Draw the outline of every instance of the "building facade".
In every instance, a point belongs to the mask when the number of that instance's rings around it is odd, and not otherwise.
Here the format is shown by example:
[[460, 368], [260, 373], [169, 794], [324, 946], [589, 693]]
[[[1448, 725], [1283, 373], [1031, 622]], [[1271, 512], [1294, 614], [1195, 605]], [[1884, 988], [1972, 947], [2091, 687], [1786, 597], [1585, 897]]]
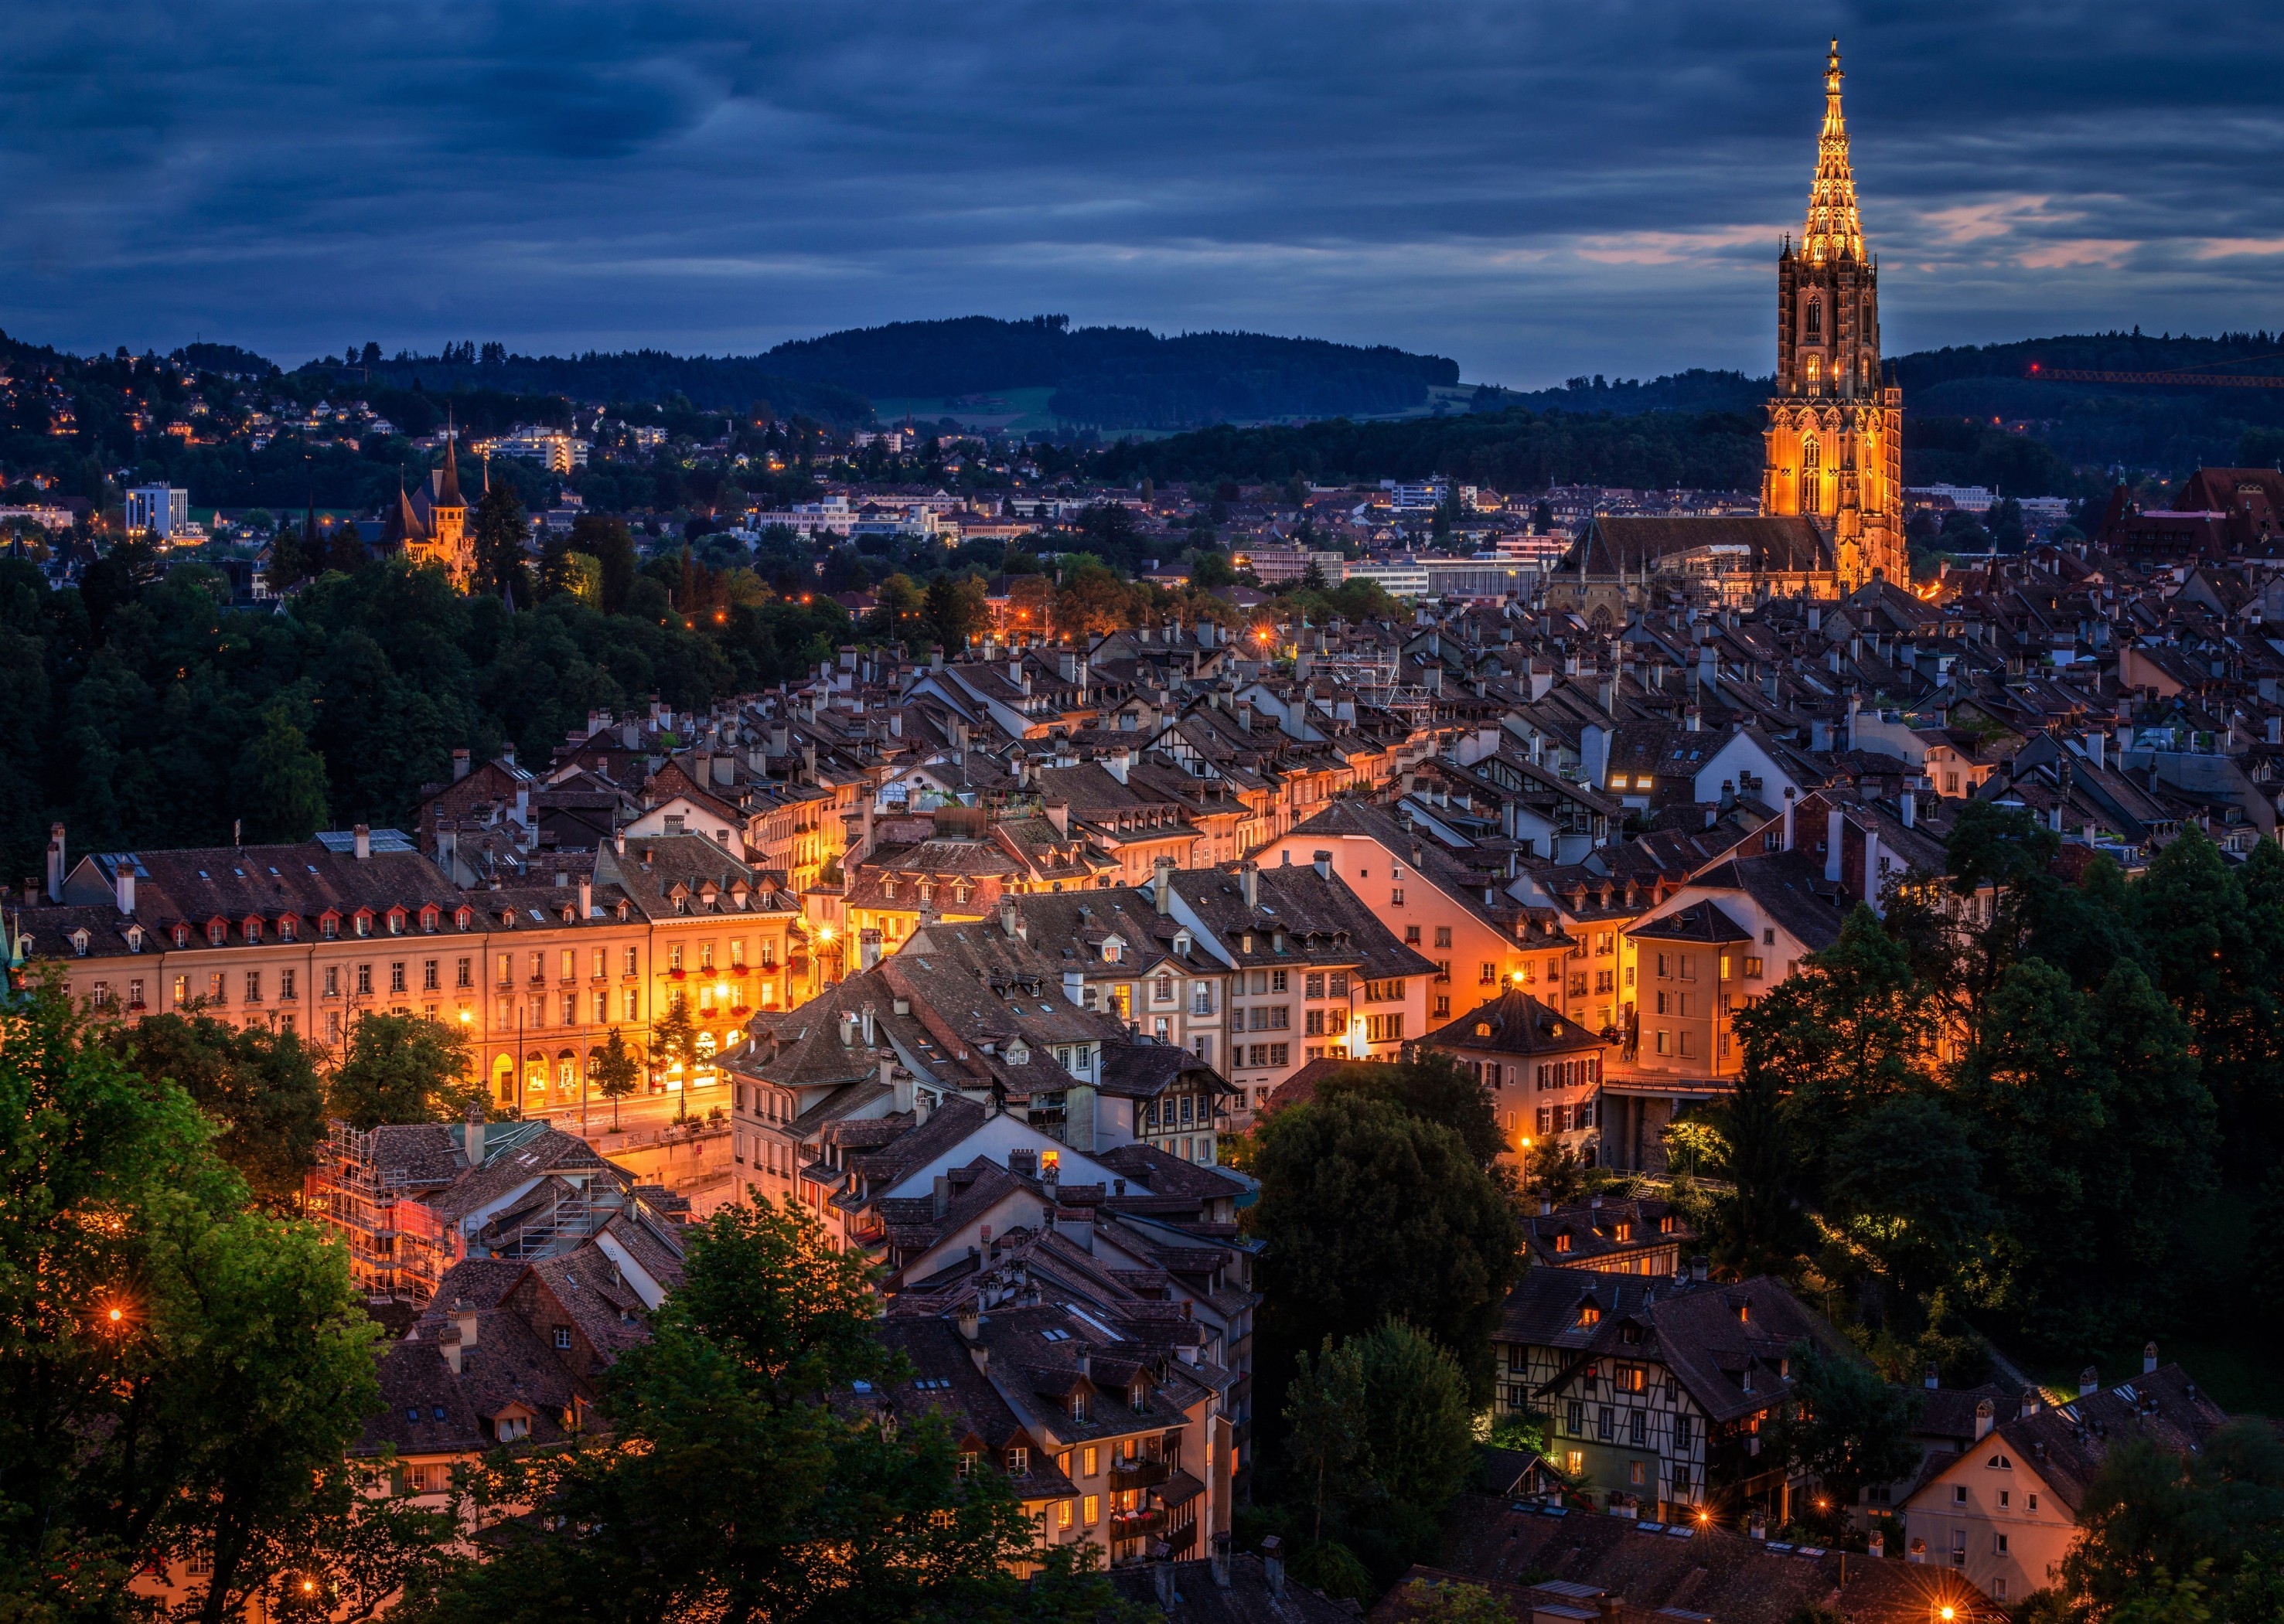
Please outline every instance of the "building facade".
[[1900, 447], [1901, 391], [1884, 383], [1881, 370], [1876, 264], [1866, 254], [1842, 106], [1840, 54], [1834, 41], [1826, 72], [1826, 107], [1805, 229], [1798, 244], [1786, 243], [1778, 260], [1778, 349], [1775, 392], [1768, 406], [1762, 513], [1810, 517], [1832, 535], [1836, 571], [1846, 588], [1857, 587], [1879, 574], [1897, 583], [1909, 581], [1908, 555], [1903, 540]]

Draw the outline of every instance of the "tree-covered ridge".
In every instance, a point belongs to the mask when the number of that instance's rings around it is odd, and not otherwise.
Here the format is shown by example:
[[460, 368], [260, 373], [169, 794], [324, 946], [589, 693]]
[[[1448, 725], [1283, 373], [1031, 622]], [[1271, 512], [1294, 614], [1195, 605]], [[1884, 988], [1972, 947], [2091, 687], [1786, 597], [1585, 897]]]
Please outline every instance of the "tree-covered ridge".
[[1429, 386], [1459, 383], [1458, 363], [1381, 346], [1369, 347], [1245, 332], [1204, 332], [1161, 337], [1138, 327], [1071, 327], [1064, 316], [1042, 316], [1018, 323], [972, 316], [947, 321], [899, 323], [783, 343], [763, 358], [789, 373], [837, 383], [873, 397], [952, 396], [1027, 387], [1054, 386], [1051, 409], [1059, 418], [1115, 427], [1167, 427], [1274, 416], [1329, 416], [1404, 410], [1423, 403]]
[[455, 746], [489, 754], [511, 743], [538, 761], [593, 708], [627, 709], [655, 693], [680, 710], [801, 674], [847, 636], [847, 615], [825, 598], [809, 605], [778, 597], [746, 571], [713, 572], [669, 557], [638, 576], [622, 527], [591, 525], [577, 543], [606, 550], [613, 534], [624, 543], [588, 584], [567, 544], [552, 561], [560, 579], [522, 582], [514, 613], [497, 596], [462, 596], [439, 571], [383, 561], [322, 574], [278, 613], [231, 611], [223, 578], [200, 566], [179, 566], [157, 581], [139, 577], [131, 546], [114, 551], [78, 587], [51, 592], [30, 563], [0, 558], [0, 845], [23, 872], [53, 818], [67, 822], [76, 842], [100, 847], [207, 844], [226, 839], [236, 819], [249, 839], [302, 839], [316, 826], [397, 823], [411, 817], [421, 784], [447, 778]]
[[1757, 488], [1762, 452], [1758, 418], [1731, 413], [1648, 413], [1628, 417], [1515, 410], [1376, 422], [1340, 419], [1296, 426], [1241, 429], [1223, 426], [1154, 441], [1121, 443], [1097, 458], [1096, 471], [1108, 481], [1284, 480], [1295, 474], [1317, 484], [1443, 477], [1504, 491], [1539, 489], [1554, 483], [1589, 483], [1641, 488]]

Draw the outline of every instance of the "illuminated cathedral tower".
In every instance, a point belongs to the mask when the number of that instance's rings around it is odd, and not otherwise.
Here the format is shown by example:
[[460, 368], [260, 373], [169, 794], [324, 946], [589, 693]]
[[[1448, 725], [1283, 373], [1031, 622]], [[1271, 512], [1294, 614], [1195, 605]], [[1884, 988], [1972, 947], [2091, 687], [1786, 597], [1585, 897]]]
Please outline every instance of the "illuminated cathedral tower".
[[1882, 380], [1877, 306], [1877, 262], [1866, 254], [1842, 106], [1842, 74], [1836, 38], [1831, 47], [1826, 77], [1826, 106], [1804, 231], [1797, 246], [1787, 239], [1779, 260], [1778, 353], [1774, 397], [1770, 401], [1762, 498], [1764, 514], [1809, 516], [1829, 533], [1840, 582], [1851, 589], [1880, 572], [1890, 582], [1908, 585], [1908, 555], [1901, 529], [1900, 391]]

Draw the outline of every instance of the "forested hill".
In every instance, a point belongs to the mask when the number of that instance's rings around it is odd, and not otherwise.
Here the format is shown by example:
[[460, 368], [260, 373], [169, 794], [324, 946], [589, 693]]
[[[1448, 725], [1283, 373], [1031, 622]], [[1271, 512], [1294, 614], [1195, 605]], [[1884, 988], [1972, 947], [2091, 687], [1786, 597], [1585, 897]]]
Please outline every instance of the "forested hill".
[[767, 356], [683, 356], [651, 350], [535, 357], [511, 354], [502, 346], [450, 345], [439, 355], [358, 358], [347, 369], [356, 380], [435, 395], [461, 392], [558, 396], [575, 402], [598, 403], [669, 402], [678, 394], [700, 410], [746, 411], [763, 403], [778, 417], [801, 416], [842, 426], [863, 425], [872, 418], [871, 404], [862, 393], [815, 377], [791, 375], [771, 365]]
[[1402, 411], [1425, 403], [1430, 386], [1456, 386], [1460, 378], [1456, 361], [1380, 346], [1368, 347], [1244, 332], [1202, 332], [1162, 338], [1142, 328], [1071, 327], [1065, 316], [1047, 316], [1017, 323], [978, 316], [849, 331], [779, 345], [763, 359], [789, 375], [829, 380], [874, 397], [955, 397], [1052, 385], [1051, 411], [1066, 420], [1120, 427], [1162, 428], [1268, 418], [1356, 416]]

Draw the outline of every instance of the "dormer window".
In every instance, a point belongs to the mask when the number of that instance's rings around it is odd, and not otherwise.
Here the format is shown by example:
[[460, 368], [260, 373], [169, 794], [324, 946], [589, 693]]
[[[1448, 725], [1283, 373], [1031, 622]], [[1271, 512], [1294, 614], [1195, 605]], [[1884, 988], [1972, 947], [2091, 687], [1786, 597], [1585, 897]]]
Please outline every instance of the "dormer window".
[[[456, 929], [465, 931], [471, 928], [473, 915], [471, 909], [464, 907], [456, 911], [455, 917]], [[624, 907], [622, 903], [621, 917], [624, 917]]]
[[1601, 1317], [1601, 1311], [1596, 1303], [1588, 1302], [1581, 1305], [1578, 1310], [1576, 1323], [1581, 1328], [1589, 1327], [1598, 1324]]
[[1192, 946], [1191, 939], [1185, 931], [1177, 931], [1174, 938], [1173, 951], [1177, 956], [1185, 956], [1190, 953]]
[[326, 940], [333, 940], [338, 938], [340, 922], [339, 916], [330, 913], [320, 917], [321, 938]]
[[1146, 1413], [1148, 1406], [1148, 1394], [1146, 1384], [1138, 1379], [1130, 1388], [1129, 1397], [1131, 1412], [1138, 1414]]
[[1102, 946], [1102, 957], [1104, 962], [1114, 964], [1122, 962], [1123, 950], [1122, 942], [1115, 936], [1106, 939]]
[[362, 938], [370, 936], [372, 919], [372, 914], [360, 910], [354, 917], [354, 933], [356, 937]]
[[441, 910], [434, 905], [428, 905], [422, 910], [420, 917], [421, 928], [424, 933], [434, 933], [439, 928]]
[[257, 943], [262, 940], [262, 922], [259, 917], [249, 917], [242, 925], [243, 939], [249, 943]]
[[289, 943], [294, 941], [298, 935], [298, 922], [293, 915], [287, 915], [281, 917], [278, 926], [280, 940]]
[[142, 949], [143, 941], [143, 932], [139, 926], [130, 926], [126, 933], [126, 940], [130, 952], [139, 953]]
[[1567, 1230], [1557, 1233], [1553, 1238], [1555, 1251], [1559, 1253], [1566, 1253], [1571, 1250], [1572, 1237]]
[[172, 933], [175, 947], [179, 949], [187, 948], [190, 942], [191, 932], [188, 924], [178, 924], [174, 926]]
[[90, 950], [90, 934], [83, 928], [73, 930], [68, 938], [74, 956], [85, 957]]
[[881, 894], [884, 898], [893, 899], [896, 894], [896, 881], [893, 876], [884, 877], [881, 882]]
[[207, 936], [210, 947], [222, 947], [227, 941], [227, 924], [222, 921], [216, 920], [209, 923], [207, 932]]
[[1069, 1418], [1075, 1424], [1083, 1425], [1088, 1419], [1087, 1396], [1083, 1389], [1071, 1394], [1069, 1404]]
[[393, 909], [387, 914], [387, 921], [389, 935], [402, 935], [406, 923], [406, 916], [403, 910]]
[[1011, 1446], [1006, 1452], [1006, 1472], [1012, 1478], [1020, 1478], [1028, 1475], [1029, 1450], [1024, 1446]]

